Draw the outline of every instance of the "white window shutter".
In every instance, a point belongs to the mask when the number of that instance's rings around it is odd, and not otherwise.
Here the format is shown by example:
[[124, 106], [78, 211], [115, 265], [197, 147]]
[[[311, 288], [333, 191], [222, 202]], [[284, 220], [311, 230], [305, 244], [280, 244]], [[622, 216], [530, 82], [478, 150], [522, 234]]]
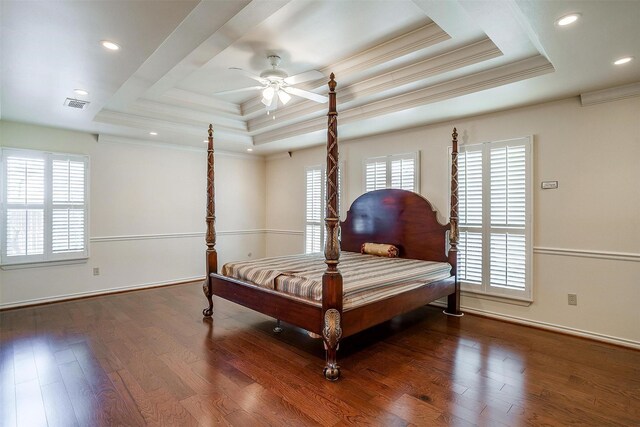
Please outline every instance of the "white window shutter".
[[508, 295], [529, 299], [531, 295], [531, 201], [531, 141], [528, 137], [512, 140], [474, 145], [462, 147], [458, 161], [460, 235], [458, 261], [459, 278], [469, 290], [498, 295]]
[[85, 156], [58, 154], [27, 150], [1, 149], [3, 181], [2, 196], [2, 245], [1, 260], [2, 264], [16, 264], [84, 258], [88, 256], [87, 197], [87, 173], [88, 161]]
[[490, 250], [491, 255], [490, 262], [490, 285], [493, 287], [498, 287], [510, 289], [524, 290], [526, 281], [526, 253], [525, 238], [524, 234], [498, 233], [491, 233]]
[[415, 189], [415, 158], [400, 158], [398, 159], [392, 159], [390, 163], [391, 165], [391, 177], [390, 188], [405, 189], [403, 190], [414, 191]]
[[319, 252], [321, 250], [322, 234], [322, 224], [324, 201], [322, 196], [323, 192], [322, 186], [325, 181], [322, 175], [322, 167], [316, 167], [307, 169], [306, 174], [306, 215], [305, 244], [305, 253]]
[[19, 155], [14, 155], [6, 157], [5, 175], [6, 213], [3, 226], [5, 250], [4, 257], [19, 257], [42, 256], [44, 252], [44, 240], [45, 236], [44, 222], [45, 162], [44, 158], [23, 157]]
[[459, 279], [472, 284], [481, 284], [483, 277], [483, 236], [482, 231], [483, 205], [482, 200], [483, 196], [482, 153], [480, 146], [461, 152], [459, 156], [458, 171], [459, 193], [459, 206], [460, 236], [458, 262]]
[[387, 175], [386, 160], [373, 160], [371, 161], [367, 161], [365, 167], [365, 191], [367, 192], [376, 190], [386, 188], [387, 184], [386, 185], [387, 180], [386, 175]]
[[526, 146], [504, 143], [491, 148], [490, 174], [491, 226], [490, 249], [491, 256], [489, 286], [507, 289], [525, 290], [526, 285], [526, 220], [527, 199], [526, 194]]
[[[327, 183], [326, 176], [326, 169], [322, 166], [307, 167], [306, 174], [306, 193], [305, 232], [305, 253], [321, 252], [324, 248], [325, 230], [324, 220], [326, 211], [326, 195], [325, 197]], [[341, 208], [343, 177], [343, 165], [338, 166], [338, 214]]]
[[84, 162], [54, 159], [52, 163], [52, 198], [53, 202], [52, 215], [52, 253], [57, 254], [84, 251], [85, 247], [85, 219], [84, 198], [85, 166]]
[[322, 231], [320, 224], [307, 224], [305, 232], [305, 253], [315, 253], [321, 251]]
[[483, 276], [483, 251], [482, 232], [461, 231], [459, 236], [458, 255], [458, 269], [459, 279], [472, 283], [481, 283]]
[[483, 163], [482, 151], [477, 150], [460, 153], [458, 178], [459, 184], [459, 217], [460, 225], [464, 227], [481, 227], [483, 216], [483, 176], [482, 171]]
[[364, 160], [364, 191], [366, 192], [388, 188], [393, 188], [411, 191], [418, 192], [418, 152], [414, 153], [399, 154], [387, 156], [369, 158]]

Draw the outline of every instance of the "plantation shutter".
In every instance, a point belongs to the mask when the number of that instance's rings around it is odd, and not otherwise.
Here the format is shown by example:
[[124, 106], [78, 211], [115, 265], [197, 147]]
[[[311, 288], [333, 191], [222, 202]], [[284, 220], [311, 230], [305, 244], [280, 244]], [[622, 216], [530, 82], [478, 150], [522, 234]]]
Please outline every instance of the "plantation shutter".
[[395, 188], [418, 192], [418, 153], [409, 153], [379, 157], [365, 159], [364, 164], [364, 190], [367, 192], [387, 188]]
[[527, 299], [531, 297], [531, 254], [532, 250], [531, 235], [531, 141], [528, 137], [512, 140], [474, 145], [462, 147], [458, 159], [459, 207], [460, 235], [458, 250], [458, 274], [467, 289], [486, 293], [515, 296]]
[[375, 159], [366, 162], [365, 167], [365, 191], [367, 192], [385, 188], [387, 187], [387, 164], [386, 160], [376, 160]]
[[[306, 208], [305, 249], [305, 253], [321, 252], [324, 248], [325, 238], [325, 228], [324, 221], [326, 209], [326, 177], [325, 168], [321, 166], [307, 167], [306, 174]], [[341, 163], [338, 168], [338, 211], [340, 214], [342, 199], [343, 166]]]
[[483, 175], [482, 171], [483, 165], [483, 160], [482, 146], [475, 146], [459, 154], [459, 170], [458, 174], [459, 186], [459, 210], [460, 232], [458, 262], [459, 279], [470, 283], [481, 284], [483, 276], [483, 234], [482, 229], [483, 221]]
[[85, 156], [66, 155], [27, 150], [2, 149], [2, 156], [2, 240], [1, 263], [5, 265], [84, 258], [88, 256], [87, 240], [87, 175], [88, 161]]
[[306, 219], [305, 242], [305, 253], [319, 252], [321, 250], [322, 234], [322, 217], [323, 219], [322, 209], [324, 205], [322, 186], [324, 180], [322, 176], [322, 167], [308, 168], [306, 174]]
[[396, 188], [411, 191], [415, 191], [415, 158], [412, 156], [408, 157], [391, 159], [391, 177], [390, 188]]
[[85, 161], [76, 161], [63, 158], [53, 160], [52, 167], [52, 253], [57, 254], [84, 251], [85, 247], [85, 168]]
[[45, 200], [45, 158], [34, 153], [30, 156], [16, 154], [7, 156], [5, 160], [5, 174], [4, 178], [6, 199], [6, 212], [3, 227], [5, 240], [3, 245], [6, 258], [11, 258], [16, 261], [20, 261], [29, 257], [42, 260], [44, 256], [44, 245], [45, 233], [44, 222]]
[[491, 224], [490, 250], [491, 254], [490, 271], [490, 286], [525, 290], [526, 246], [525, 224], [527, 203], [526, 196], [526, 147], [522, 145], [502, 145], [491, 148], [490, 174]]

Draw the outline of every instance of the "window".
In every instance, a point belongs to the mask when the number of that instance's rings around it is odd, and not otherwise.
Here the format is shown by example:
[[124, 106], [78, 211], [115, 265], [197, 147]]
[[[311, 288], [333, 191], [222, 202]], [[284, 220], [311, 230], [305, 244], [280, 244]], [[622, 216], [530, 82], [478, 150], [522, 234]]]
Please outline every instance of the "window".
[[[306, 168], [306, 195], [305, 226], [305, 253], [311, 253], [323, 251], [325, 230], [325, 226], [324, 222], [326, 209], [326, 178], [325, 167], [321, 166], [315, 166]], [[340, 167], [338, 173], [338, 212], [341, 212], [342, 186], [342, 167]]]
[[88, 158], [84, 156], [41, 152], [28, 150], [2, 149], [0, 153], [2, 175], [1, 200], [2, 223], [0, 227], [1, 239], [1, 261], [3, 265], [88, 258], [87, 239], [88, 206], [87, 199]]
[[364, 160], [364, 184], [365, 192], [387, 188], [395, 188], [418, 192], [418, 173], [419, 169], [418, 164], [418, 153], [411, 153], [370, 158]]
[[459, 155], [459, 211], [460, 233], [458, 261], [458, 273], [463, 289], [531, 300], [532, 222], [531, 216], [532, 210], [531, 183], [532, 179], [532, 145], [530, 137], [463, 147]]

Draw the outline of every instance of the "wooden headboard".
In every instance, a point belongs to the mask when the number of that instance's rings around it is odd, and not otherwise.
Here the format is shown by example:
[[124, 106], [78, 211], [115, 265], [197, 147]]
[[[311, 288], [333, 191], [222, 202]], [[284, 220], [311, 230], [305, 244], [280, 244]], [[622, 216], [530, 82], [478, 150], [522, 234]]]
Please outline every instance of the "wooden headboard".
[[359, 252], [362, 244], [366, 242], [392, 244], [397, 246], [400, 251], [400, 257], [425, 260], [447, 262], [447, 255], [445, 251], [446, 231], [450, 229], [450, 224], [443, 225], [437, 220], [436, 213], [429, 201], [420, 195], [410, 191], [395, 189], [384, 189], [365, 193], [355, 200], [348, 211], [345, 221], [341, 223], [341, 249], [346, 251]]

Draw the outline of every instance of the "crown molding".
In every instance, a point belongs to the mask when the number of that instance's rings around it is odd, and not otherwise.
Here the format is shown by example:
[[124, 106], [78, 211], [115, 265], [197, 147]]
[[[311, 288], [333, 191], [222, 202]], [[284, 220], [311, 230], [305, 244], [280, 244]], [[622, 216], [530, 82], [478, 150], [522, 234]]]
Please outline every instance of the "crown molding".
[[171, 120], [175, 119], [198, 123], [203, 123], [212, 122], [215, 129], [221, 128], [222, 129], [233, 130], [242, 133], [247, 132], [247, 123], [239, 116], [235, 119], [219, 115], [214, 112], [209, 112], [199, 111], [188, 108], [155, 101], [146, 99], [139, 99], [126, 110], [130, 113], [141, 116], [152, 117], [164, 120]]
[[[468, 94], [549, 73], [555, 71], [553, 66], [544, 56], [538, 55], [533, 57], [475, 73], [424, 88], [357, 107], [340, 111], [339, 123], [344, 124], [388, 114]], [[326, 128], [326, 119], [319, 117], [294, 124], [290, 126], [261, 134], [253, 137], [254, 145], [261, 145], [311, 132], [320, 131]]]
[[640, 96], [640, 82], [605, 89], [581, 94], [580, 97], [582, 106], [586, 106], [619, 100], [637, 96]]
[[[451, 38], [448, 34], [441, 29], [437, 24], [431, 22], [426, 25], [345, 59], [334, 64], [321, 69], [320, 71], [327, 76], [332, 72], [344, 79], [359, 72], [365, 71], [379, 65], [389, 62], [447, 40]], [[241, 108], [243, 116], [249, 116], [263, 111], [264, 107], [257, 97], [242, 104]], [[324, 87], [326, 83], [324, 78], [295, 87], [313, 91]]]
[[[199, 146], [151, 141], [106, 134], [98, 134], [98, 143], [121, 144], [135, 145], [150, 148], [158, 148], [205, 153], [207, 149], [206, 145]], [[215, 149], [215, 157], [229, 157], [257, 161], [266, 161], [263, 156], [225, 150]]]
[[124, 144], [158, 148], [178, 150], [183, 151], [206, 152], [206, 148], [204, 144], [200, 147], [191, 145], [150, 141], [139, 139], [106, 134], [102, 133], [98, 135], [98, 143], [120, 144]]
[[[173, 132], [190, 137], [202, 138], [206, 133], [206, 129], [204, 124], [199, 122], [183, 123], [150, 117], [107, 110], [103, 110], [94, 117], [95, 122], [120, 126], [147, 131], [149, 129], [154, 129], [160, 132]], [[227, 142], [241, 143], [250, 146], [253, 144], [252, 138], [243, 132], [223, 126], [216, 126], [216, 134], [219, 139], [223, 139]]]
[[[361, 101], [364, 97], [380, 95], [390, 91], [396, 91], [401, 87], [425, 80], [438, 75], [501, 56], [501, 52], [490, 39], [486, 38], [437, 55], [426, 58], [418, 62], [379, 74], [369, 79], [341, 88], [340, 104], [342, 108], [349, 108], [352, 101]], [[259, 134], [263, 130], [286, 126], [297, 119], [301, 119], [311, 114], [323, 115], [327, 106], [306, 100], [275, 111], [278, 119], [276, 123], [268, 116], [262, 116], [248, 121], [248, 129], [252, 135]]]

